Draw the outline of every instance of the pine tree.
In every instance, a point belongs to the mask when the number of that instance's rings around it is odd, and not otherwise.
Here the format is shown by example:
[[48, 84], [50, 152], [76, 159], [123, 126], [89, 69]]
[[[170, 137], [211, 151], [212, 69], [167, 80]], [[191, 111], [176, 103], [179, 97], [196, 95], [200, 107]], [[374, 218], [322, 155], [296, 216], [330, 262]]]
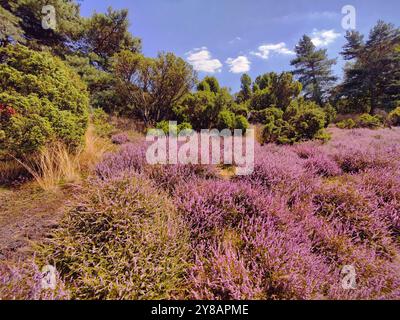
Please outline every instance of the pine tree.
[[247, 101], [251, 98], [252, 94], [252, 90], [251, 85], [252, 85], [252, 81], [251, 77], [247, 74], [243, 74], [241, 77], [240, 82], [241, 80], [241, 89], [238, 94], [237, 98], [237, 102], [240, 103], [246, 102]]
[[331, 86], [337, 79], [332, 73], [332, 66], [336, 63], [336, 59], [328, 59], [326, 48], [317, 50], [310, 37], [304, 35], [295, 49], [297, 57], [291, 61], [291, 65], [297, 68], [292, 72], [298, 76], [299, 81], [302, 83], [306, 98], [310, 98], [311, 99], [322, 106], [327, 97]]
[[346, 36], [347, 43], [343, 48], [342, 54], [345, 60], [350, 61], [345, 70], [345, 79], [340, 92], [341, 97], [347, 99], [349, 103], [355, 111], [362, 112], [367, 111], [373, 114], [377, 108], [392, 109], [400, 99], [400, 51], [397, 49], [400, 44], [400, 30], [393, 25], [381, 21], [371, 30], [368, 41], [364, 42], [362, 35], [357, 32], [348, 32]]

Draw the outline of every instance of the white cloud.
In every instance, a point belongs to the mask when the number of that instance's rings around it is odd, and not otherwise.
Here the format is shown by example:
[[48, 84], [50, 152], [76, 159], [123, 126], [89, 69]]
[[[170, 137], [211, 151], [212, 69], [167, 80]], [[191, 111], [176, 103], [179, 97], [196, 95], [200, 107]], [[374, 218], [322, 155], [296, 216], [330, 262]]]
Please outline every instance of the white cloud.
[[251, 54], [252, 54], [266, 60], [268, 59], [271, 53], [275, 53], [285, 55], [292, 55], [295, 53], [294, 52], [287, 48], [286, 44], [283, 42], [276, 44], [267, 44], [259, 46], [257, 52], [251, 52]]
[[232, 44], [242, 41], [242, 38], [240, 37], [236, 37], [228, 42], [230, 43], [228, 44]]
[[341, 34], [336, 32], [335, 31], [334, 29], [328, 30], [320, 30], [314, 29], [312, 35], [311, 39], [314, 45], [318, 47], [325, 46], [327, 46], [332, 43], [339, 37], [341, 36]]
[[226, 61], [230, 68], [230, 72], [235, 73], [242, 73], [247, 72], [250, 70], [250, 66], [251, 62], [249, 60], [246, 56], [239, 56], [236, 58], [228, 58]]
[[196, 48], [187, 53], [188, 56], [187, 61], [193, 66], [194, 70], [204, 72], [211, 73], [220, 72], [223, 65], [218, 59], [212, 59], [211, 53], [205, 46], [201, 48]]

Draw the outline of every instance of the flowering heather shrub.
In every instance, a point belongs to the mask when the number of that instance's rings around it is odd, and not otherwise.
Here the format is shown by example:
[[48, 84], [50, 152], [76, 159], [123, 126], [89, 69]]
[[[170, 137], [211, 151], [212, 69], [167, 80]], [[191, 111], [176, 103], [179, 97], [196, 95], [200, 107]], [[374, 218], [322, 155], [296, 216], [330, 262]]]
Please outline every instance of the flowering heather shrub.
[[304, 166], [305, 168], [314, 172], [318, 175], [320, 175], [326, 177], [330, 177], [337, 176], [341, 174], [341, 169], [336, 162], [329, 158], [326, 154], [322, 153], [320, 153], [311, 157], [305, 161]]
[[178, 209], [183, 213], [191, 228], [191, 235], [194, 240], [199, 241], [217, 232], [226, 228], [234, 228], [238, 226], [239, 222], [243, 219], [258, 215], [273, 215], [274, 210], [278, 210], [272, 200], [272, 195], [266, 193], [262, 190], [257, 188], [253, 188], [249, 183], [243, 182], [232, 183], [228, 181], [207, 181], [199, 180], [181, 186], [175, 191], [176, 199], [175, 199]]
[[42, 277], [43, 277], [36, 263], [32, 261], [26, 261], [28, 262], [6, 263], [4, 262], [0, 263], [0, 297], [4, 300], [60, 300], [69, 299], [69, 294], [65, 289], [65, 287], [58, 275], [56, 275], [57, 285], [55, 290], [47, 289], [43, 289], [41, 285]]
[[188, 182], [197, 178], [211, 179], [216, 177], [216, 171], [214, 167], [207, 165], [195, 165], [191, 164], [185, 165], [178, 164], [176, 165], [161, 165], [149, 166], [146, 168], [146, 172], [151, 179], [158, 185], [163, 188], [171, 192], [180, 184]]
[[375, 212], [376, 208], [375, 203], [371, 201], [366, 197], [350, 186], [345, 186], [335, 183], [323, 186], [317, 192], [313, 200], [315, 207], [315, 214], [322, 216], [330, 222], [334, 222], [333, 225], [337, 226], [352, 238], [352, 241], [356, 243], [361, 242], [373, 248], [378, 253], [384, 254], [391, 251], [396, 252], [389, 233], [389, 226], [383, 221], [377, 218]]
[[92, 182], [86, 193], [79, 197], [79, 203], [70, 210], [62, 224], [62, 228], [56, 233], [53, 240], [45, 247], [44, 257], [56, 266], [62, 276], [70, 285], [72, 297], [79, 299], [168, 299], [181, 297], [185, 282], [184, 275], [187, 265], [186, 260], [189, 254], [189, 247], [187, 241], [187, 233], [182, 220], [165, 194], [153, 186], [150, 181], [139, 175], [132, 173], [128, 175], [102, 181], [98, 179]]
[[105, 156], [102, 162], [97, 165], [96, 170], [96, 174], [102, 179], [109, 179], [122, 174], [133, 171], [142, 172], [144, 167], [146, 163], [146, 145], [142, 143], [136, 144], [129, 144], [123, 145], [119, 151], [115, 153], [110, 153]]
[[294, 145], [292, 149], [301, 159], [308, 159], [313, 157], [317, 155], [320, 151], [316, 145], [312, 142], [305, 142], [305, 143]]
[[212, 178], [216, 176], [216, 172], [215, 167], [208, 165], [183, 165], [179, 164], [175, 165], [148, 165], [146, 161], [146, 148], [147, 144], [143, 142], [139, 142], [135, 144], [131, 143], [123, 145], [117, 153], [111, 153], [107, 155], [101, 163], [97, 165], [96, 172], [99, 177], [103, 179], [108, 179], [125, 173], [134, 171], [146, 174], [150, 178], [154, 180], [159, 185], [168, 191], [172, 191], [175, 185], [188, 181], [197, 177], [206, 178]]
[[[288, 226], [283, 221], [284, 207], [269, 194], [244, 182], [209, 182], [200, 181], [195, 187], [188, 185], [177, 191], [178, 209], [183, 213], [190, 226], [193, 249], [197, 251], [194, 267], [189, 271], [193, 297], [204, 299], [236, 299], [241, 298], [256, 299], [285, 299], [292, 298], [296, 299], [311, 298], [323, 291], [329, 279], [328, 268], [318, 257], [313, 256], [309, 247], [297, 235], [297, 230], [287, 230]], [[219, 244], [227, 235], [231, 235], [227, 247]], [[232, 247], [229, 243], [234, 243], [236, 248]]]
[[393, 232], [394, 236], [400, 236], [400, 171], [398, 167], [393, 170], [382, 169], [378, 170], [368, 170], [361, 175], [356, 177], [354, 183], [362, 193], [366, 194], [371, 193], [377, 198], [374, 200], [371, 196], [369, 201], [376, 201], [376, 208], [377, 206], [376, 215], [385, 220], [389, 223], [391, 231]]
[[304, 167], [304, 160], [299, 158], [296, 153], [292, 151], [292, 147], [283, 147], [269, 146], [263, 147], [257, 146], [255, 150], [255, 162], [254, 171], [251, 175], [240, 177], [237, 179], [248, 181], [255, 185], [260, 185], [276, 193], [285, 195], [288, 199], [288, 203], [294, 204], [298, 201], [310, 196], [319, 183], [312, 172]]
[[130, 141], [129, 136], [125, 133], [120, 133], [112, 136], [111, 139], [113, 144], [120, 145], [128, 143]]
[[[222, 244], [216, 243], [207, 249], [203, 248], [197, 252], [192, 267], [189, 272], [189, 281], [192, 287], [190, 294], [190, 298], [197, 299], [213, 300], [218, 299], [224, 300], [231, 299], [237, 300], [244, 299], [261, 299], [265, 296], [264, 291], [265, 283], [260, 268], [256, 268], [256, 263], [246, 262], [239, 254], [233, 245], [230, 242]], [[208, 257], [203, 253], [209, 252]]]

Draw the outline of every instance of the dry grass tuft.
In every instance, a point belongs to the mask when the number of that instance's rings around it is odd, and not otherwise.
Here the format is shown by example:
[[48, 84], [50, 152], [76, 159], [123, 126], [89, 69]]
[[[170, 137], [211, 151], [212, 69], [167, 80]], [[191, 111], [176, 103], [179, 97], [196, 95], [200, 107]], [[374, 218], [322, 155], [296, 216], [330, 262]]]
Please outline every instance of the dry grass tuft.
[[28, 171], [41, 188], [46, 191], [56, 191], [62, 183], [76, 183], [80, 181], [83, 173], [90, 171], [106, 152], [111, 150], [112, 144], [106, 139], [96, 136], [92, 127], [90, 127], [85, 136], [85, 145], [75, 153], [71, 153], [64, 144], [57, 142], [43, 149], [39, 154], [28, 161], [22, 161], [17, 159], [15, 160]]

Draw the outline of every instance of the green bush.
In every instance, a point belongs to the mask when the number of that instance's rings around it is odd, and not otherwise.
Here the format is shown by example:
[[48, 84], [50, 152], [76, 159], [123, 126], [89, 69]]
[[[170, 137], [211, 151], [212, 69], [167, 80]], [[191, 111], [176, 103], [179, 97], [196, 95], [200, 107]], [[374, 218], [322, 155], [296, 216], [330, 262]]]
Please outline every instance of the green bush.
[[391, 112], [390, 111], [389, 117], [389, 121], [391, 125], [396, 126], [400, 126], [400, 107], [398, 107]]
[[217, 123], [217, 129], [221, 130], [228, 129], [232, 130], [236, 129], [240, 129], [244, 131], [245, 133], [248, 128], [249, 128], [249, 124], [246, 118], [242, 115], [235, 115], [233, 112], [226, 110], [219, 112]]
[[[186, 122], [184, 122], [178, 125], [171, 125], [172, 133], [177, 134], [184, 130], [191, 130], [192, 128], [191, 124]], [[161, 121], [156, 124], [156, 129], [158, 129], [162, 130], [165, 134], [169, 134], [171, 133], [170, 130], [169, 121], [165, 120]]]
[[235, 114], [227, 110], [224, 110], [219, 113], [217, 121], [217, 127], [219, 130], [228, 129], [234, 129], [235, 125]]
[[326, 121], [326, 115], [324, 111], [314, 103], [309, 101], [305, 101], [300, 99], [291, 104], [291, 105], [285, 113], [284, 118], [289, 116], [289, 119], [287, 120], [294, 129], [296, 133], [296, 139], [297, 141], [314, 139], [316, 135], [322, 134], [320, 132], [324, 129]]
[[379, 117], [370, 115], [366, 113], [358, 117], [357, 122], [356, 120], [357, 127], [364, 128], [376, 129], [382, 126], [382, 123]]
[[343, 120], [337, 123], [336, 124], [337, 127], [341, 129], [353, 129], [356, 125], [355, 121], [352, 119], [345, 119], [347, 120]]
[[265, 110], [266, 123], [263, 129], [263, 143], [273, 143], [288, 144], [304, 140], [319, 139], [327, 140], [329, 136], [325, 134], [324, 128], [326, 123], [326, 115], [324, 111], [314, 103], [300, 99], [295, 101], [289, 106], [285, 112], [280, 109], [273, 107]]
[[31, 154], [52, 140], [60, 140], [74, 150], [81, 144], [87, 127], [89, 99], [86, 85], [81, 81], [80, 77], [58, 58], [54, 57], [49, 53], [33, 51], [21, 45], [11, 45], [0, 49], [0, 107], [0, 149], [4, 153], [19, 157]]
[[249, 128], [249, 124], [246, 118], [242, 115], [237, 115], [235, 118], [235, 122], [234, 129], [240, 129], [244, 131], [242, 132], [247, 132], [245, 131]]
[[155, 187], [143, 177], [130, 174], [130, 176], [122, 176], [106, 181], [94, 180], [80, 197], [78, 205], [70, 210], [61, 224], [61, 228], [54, 234], [51, 242], [43, 248], [41, 258], [44, 264], [52, 264], [56, 267], [71, 293], [73, 299], [168, 299], [181, 298], [185, 285], [185, 272], [188, 266], [187, 262], [190, 255], [188, 234], [181, 216], [177, 212], [167, 195]]
[[294, 130], [290, 126], [288, 122], [283, 120], [284, 111], [275, 107], [264, 109], [264, 116], [266, 124], [264, 126], [262, 135], [264, 143], [277, 143], [284, 144], [291, 143], [295, 140], [293, 136]]
[[323, 109], [326, 115], [325, 120], [326, 120], [325, 127], [328, 127], [330, 123], [332, 123], [335, 119], [337, 115], [337, 111], [336, 110], [332, 105], [328, 103], [328, 104], [325, 105]]
[[103, 109], [97, 108], [93, 110], [91, 117], [91, 121], [95, 129], [96, 136], [97, 135], [101, 137], [109, 137], [111, 136], [113, 131], [114, 131], [114, 127], [109, 122], [109, 116]]

